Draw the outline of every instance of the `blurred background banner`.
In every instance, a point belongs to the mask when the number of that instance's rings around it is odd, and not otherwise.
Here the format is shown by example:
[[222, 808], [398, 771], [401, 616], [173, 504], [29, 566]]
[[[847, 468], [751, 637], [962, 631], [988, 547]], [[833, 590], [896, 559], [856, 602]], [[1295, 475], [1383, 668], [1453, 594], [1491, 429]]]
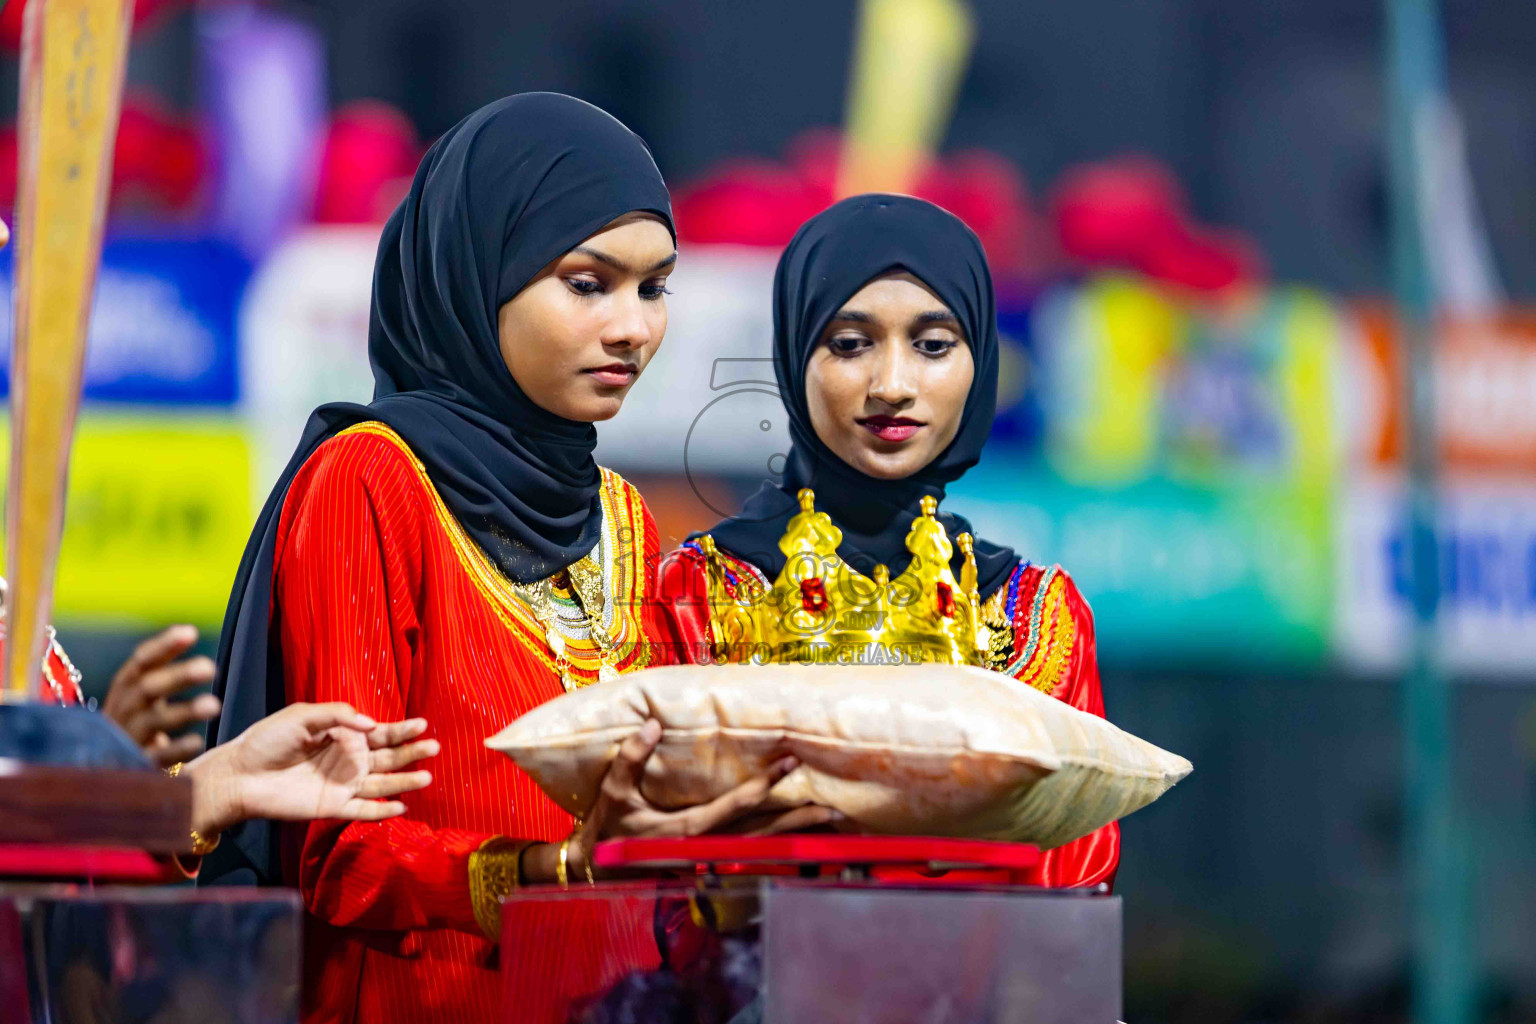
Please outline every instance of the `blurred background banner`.
[[[218, 238], [189, 239], [119, 238], [105, 245], [88, 332], [84, 395], [86, 402], [127, 403], [149, 407], [195, 405], [233, 407], [239, 397], [237, 316], [251, 266], [237, 250]], [[0, 253], [0, 294], [9, 303], [12, 290], [12, 260]], [[4, 362], [0, 362], [0, 389], [9, 390], [10, 323], [2, 329]]]
[[[57, 588], [60, 633], [95, 694], [136, 637], [172, 619], [216, 632], [249, 526], [316, 404], [371, 396], [366, 337], [375, 244], [428, 143], [475, 106], [516, 90], [566, 90], [607, 108], [646, 137], [673, 189], [681, 251], [665, 344], [617, 418], [600, 426], [599, 457], [642, 488], [667, 546], [725, 514], [781, 464], [789, 440], [768, 357], [774, 260], [800, 224], [852, 187], [899, 187], [952, 209], [982, 238], [998, 287], [1003, 372], [992, 445], [945, 503], [1037, 562], [1064, 564], [1092, 604], [1111, 717], [1190, 756], [1201, 769], [1177, 796], [1129, 819], [1119, 890], [1127, 896], [1127, 1020], [1262, 1023], [1407, 1020], [1409, 963], [1400, 694], [1413, 628], [1403, 378], [1409, 347], [1391, 306], [1383, 4], [945, 0], [780, 0], [772, 4], [605, 0], [516, 10], [489, 0], [138, 2]], [[1536, 63], [1536, 9], [1529, 4], [1444, 0], [1447, 97], [1414, 131], [1414, 157], [1433, 198], [1415, 208], [1443, 308], [1430, 325], [1439, 457], [1435, 653], [1452, 683], [1451, 741], [1472, 924], [1466, 946], [1477, 1021], [1536, 1021], [1536, 510]], [[20, 0], [0, 7], [3, 109], [14, 109]], [[15, 131], [0, 126], [0, 208], [13, 206]]]

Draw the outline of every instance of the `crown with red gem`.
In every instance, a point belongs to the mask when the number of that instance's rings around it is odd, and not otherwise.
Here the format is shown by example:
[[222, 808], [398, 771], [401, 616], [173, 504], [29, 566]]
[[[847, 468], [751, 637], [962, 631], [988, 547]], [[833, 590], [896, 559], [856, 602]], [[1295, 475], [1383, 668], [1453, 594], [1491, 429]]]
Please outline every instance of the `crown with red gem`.
[[769, 590], [724, 587], [725, 568], [710, 536], [699, 539], [712, 580], [710, 613], [719, 657], [729, 661], [850, 664], [903, 663], [979, 664], [979, 607], [976, 565], [969, 533], [956, 538], [965, 559], [958, 582], [951, 569], [954, 546], [936, 517], [937, 500], [926, 496], [904, 542], [912, 560], [894, 580], [884, 565], [876, 566], [872, 580], [846, 564], [836, 552], [843, 536], [826, 513], [815, 511], [813, 491], [803, 488], [798, 495], [800, 511], [790, 520], [779, 544], [787, 563]]

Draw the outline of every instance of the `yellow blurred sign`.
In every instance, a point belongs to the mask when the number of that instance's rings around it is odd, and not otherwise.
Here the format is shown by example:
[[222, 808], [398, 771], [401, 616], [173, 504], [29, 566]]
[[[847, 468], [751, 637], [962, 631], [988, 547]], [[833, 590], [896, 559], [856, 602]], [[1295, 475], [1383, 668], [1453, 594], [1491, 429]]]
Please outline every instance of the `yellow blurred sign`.
[[845, 144], [838, 184], [840, 197], [873, 191], [909, 192], [939, 144], [952, 113], [959, 84], [970, 53], [975, 28], [967, 5], [961, 0], [861, 0], [848, 109]]
[[30, 694], [44, 644], [64, 497], [62, 487], [79, 393], [92, 287], [100, 255], [101, 237], [133, 0], [33, 0], [24, 12], [20, 133], [13, 388], [18, 440], [10, 468], [9, 487], [16, 491], [7, 509], [7, 558], [13, 562], [8, 604], [11, 638], [6, 650], [5, 693], [12, 698]]
[[55, 612], [59, 619], [96, 626], [146, 628], [184, 621], [206, 626], [219, 625], [252, 521], [250, 448], [240, 422], [225, 418], [87, 414], [80, 421], [70, 468], [67, 510], [58, 569]]

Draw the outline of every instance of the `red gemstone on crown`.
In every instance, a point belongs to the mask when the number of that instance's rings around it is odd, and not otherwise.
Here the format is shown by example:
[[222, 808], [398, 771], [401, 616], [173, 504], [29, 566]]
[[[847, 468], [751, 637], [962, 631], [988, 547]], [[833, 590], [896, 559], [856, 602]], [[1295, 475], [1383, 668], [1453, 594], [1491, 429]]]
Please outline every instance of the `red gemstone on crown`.
[[822, 612], [828, 609], [828, 601], [823, 580], [817, 576], [803, 580], [800, 584], [801, 601], [803, 609], [809, 612]]
[[936, 584], [936, 593], [938, 610], [941, 615], [947, 618], [953, 618], [955, 611], [955, 603], [952, 588], [946, 583], [941, 581]]

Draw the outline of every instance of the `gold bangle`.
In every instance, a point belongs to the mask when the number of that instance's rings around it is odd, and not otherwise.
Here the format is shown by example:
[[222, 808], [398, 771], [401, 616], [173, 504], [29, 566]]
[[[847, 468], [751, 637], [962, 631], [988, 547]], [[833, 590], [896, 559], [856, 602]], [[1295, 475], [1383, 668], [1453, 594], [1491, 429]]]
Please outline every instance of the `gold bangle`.
[[501, 929], [501, 905], [504, 898], [518, 891], [521, 883], [521, 862], [523, 853], [535, 843], [531, 841], [514, 840], [498, 836], [488, 840], [470, 855], [468, 873], [472, 908], [477, 922], [488, 939], [494, 942], [499, 941]]
[[204, 837], [195, 829], [191, 829], [190, 834], [192, 842], [191, 856], [202, 857], [207, 855], [218, 847], [220, 840], [220, 835], [216, 834], [210, 839]]
[[569, 889], [568, 866], [568, 860], [569, 848], [572, 837], [568, 836], [560, 845], [558, 853], [558, 860], [556, 874], [557, 883], [562, 890]]
[[[202, 857], [207, 855], [217, 848], [221, 837], [217, 833], [211, 838], [204, 837], [197, 829], [190, 829], [190, 836], [192, 843], [190, 855], [194, 857]], [[184, 767], [185, 762], [177, 762], [163, 769], [165, 774], [171, 778], [179, 778]]]

